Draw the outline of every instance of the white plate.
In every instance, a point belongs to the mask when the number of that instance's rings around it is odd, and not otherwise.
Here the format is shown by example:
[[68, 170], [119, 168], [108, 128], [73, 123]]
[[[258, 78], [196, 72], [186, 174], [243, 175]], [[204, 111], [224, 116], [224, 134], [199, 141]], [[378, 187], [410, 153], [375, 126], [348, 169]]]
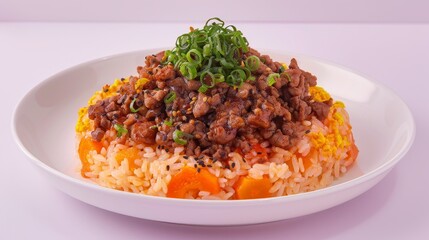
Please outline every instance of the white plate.
[[[405, 154], [413, 143], [415, 132], [415, 125], [410, 111], [400, 98], [389, 89], [341, 67], [299, 55], [294, 55], [302, 68], [311, 72], [317, 76], [319, 84], [327, 89], [335, 99], [344, 101], [350, 114], [356, 141], [360, 151], [357, 164], [344, 176], [330, 187], [312, 192], [282, 197], [252, 200], [216, 201], [185, 200], [146, 196], [104, 188], [82, 179], [76, 172], [74, 126], [77, 119], [77, 110], [86, 104], [93, 92], [117, 78], [136, 74], [136, 66], [144, 64], [144, 56], [155, 53], [160, 49], [152, 49], [107, 57], [81, 64], [61, 72], [42, 82], [25, 95], [15, 110], [13, 122], [13, 131], [16, 142], [28, 157], [49, 180], [61, 190], [73, 197], [100, 208], [135, 217], [159, 221], [188, 224], [211, 225], [230, 225], [260, 223], [292, 218], [320, 211], [335, 206], [351, 199], [366, 191], [380, 181]], [[275, 60], [288, 62], [291, 56], [280, 51], [272, 51], [268, 52]]]

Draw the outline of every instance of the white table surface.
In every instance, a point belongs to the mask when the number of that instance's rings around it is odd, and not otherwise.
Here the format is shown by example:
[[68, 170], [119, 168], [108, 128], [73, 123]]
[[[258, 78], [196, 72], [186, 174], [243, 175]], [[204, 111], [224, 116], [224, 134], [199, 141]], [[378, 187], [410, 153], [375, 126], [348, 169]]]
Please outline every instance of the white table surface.
[[179, 34], [187, 31], [190, 24], [90, 23], [0, 23], [0, 81], [2, 85], [0, 99], [1, 106], [0, 125], [1, 166], [0, 171], [0, 239], [199, 239], [382, 239], [429, 239], [429, 159], [427, 154], [429, 143], [424, 138], [429, 136], [429, 25], [310, 24], [275, 24], [235, 23], [244, 33], [255, 48], [278, 49], [310, 55], [346, 66], [392, 88], [409, 106], [414, 116], [417, 127], [416, 139], [410, 151], [392, 171], [376, 186], [362, 195], [339, 206], [314, 214], [294, 219], [265, 224], [236, 227], [209, 227], [187, 226], [154, 222], [120, 215], [96, 208], [74, 199], [51, 186], [18, 148], [12, 138], [11, 129], [11, 118], [13, 110], [21, 97], [34, 86], [56, 72], [85, 61], [113, 54], [140, 49], [172, 46]]

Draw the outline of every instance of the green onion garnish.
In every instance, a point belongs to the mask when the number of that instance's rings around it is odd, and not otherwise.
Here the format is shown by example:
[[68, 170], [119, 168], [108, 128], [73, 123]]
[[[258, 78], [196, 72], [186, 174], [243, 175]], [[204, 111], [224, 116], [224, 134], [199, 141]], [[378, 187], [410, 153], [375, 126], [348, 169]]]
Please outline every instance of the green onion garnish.
[[245, 64], [247, 68], [251, 71], [254, 71], [258, 69], [260, 64], [260, 59], [256, 56], [252, 55], [254, 56], [250, 56], [245, 60]]
[[[249, 57], [244, 68], [241, 64], [244, 59], [243, 53], [248, 52], [248, 43], [242, 32], [232, 25], [225, 27], [225, 23], [220, 18], [210, 18], [202, 29], [194, 29], [190, 32], [179, 36], [176, 41], [176, 47], [165, 52], [163, 63], [168, 63], [173, 64], [175, 69], [180, 71], [183, 76], [189, 80], [200, 78], [202, 85], [199, 92], [204, 92], [213, 87], [220, 82], [225, 82], [232, 86], [239, 86], [245, 81], [252, 78], [250, 73], [259, 67], [259, 59], [256, 57]], [[211, 82], [204, 77], [208, 74], [211, 78]]]
[[276, 78], [279, 78], [280, 76], [280, 74], [276, 73], [271, 73], [267, 78], [267, 82], [269, 86], [271, 86], [275, 84], [276, 82]]
[[279, 69], [279, 73], [283, 73], [285, 71], [285, 67], [284, 66], [280, 66]]
[[164, 101], [166, 104], [171, 103], [176, 99], [176, 93], [175, 91], [171, 91], [164, 97]]
[[182, 62], [184, 63], [180, 64], [180, 68], [179, 70], [183, 76], [187, 78], [189, 80], [191, 80], [197, 77], [197, 67], [193, 63], [187, 62]]
[[172, 125], [173, 127], [173, 119], [170, 118], [164, 121], [165, 126], [166, 125], [171, 127]]
[[114, 127], [114, 128], [117, 132], [117, 137], [121, 137], [123, 134], [127, 134], [128, 132], [128, 130], [123, 126], [119, 124], [115, 124]]
[[130, 104], [129, 107], [131, 112], [134, 113], [135, 113], [141, 110], [141, 107], [137, 109], [134, 108], [134, 104], [137, 99], [135, 97]]
[[180, 145], [184, 145], [187, 144], [187, 139], [190, 139], [194, 137], [192, 135], [176, 129], [173, 133], [173, 139], [176, 143]]
[[186, 57], [189, 63], [197, 65], [201, 63], [203, 58], [202, 57], [201, 53], [196, 49], [192, 49], [187, 52]]
[[199, 92], [204, 93], [209, 89], [209, 86], [204, 84], [202, 84], [200, 88], [198, 90]]

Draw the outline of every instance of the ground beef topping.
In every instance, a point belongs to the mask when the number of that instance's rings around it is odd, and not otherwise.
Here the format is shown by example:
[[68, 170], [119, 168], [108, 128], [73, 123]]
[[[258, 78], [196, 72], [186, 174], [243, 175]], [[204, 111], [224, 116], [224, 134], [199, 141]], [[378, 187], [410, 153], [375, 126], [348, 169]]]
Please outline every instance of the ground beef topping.
[[[151, 55], [146, 58], [145, 65], [137, 68], [139, 77], [130, 77], [128, 81], [123, 84], [116, 95], [96, 102], [88, 108], [88, 117], [94, 121], [94, 131], [90, 134], [94, 140], [100, 141], [108, 130], [114, 130], [115, 124], [127, 129], [126, 133], [135, 143], [156, 144], [166, 147], [174, 147], [181, 146], [175, 140], [173, 134], [176, 129], [188, 135], [185, 145], [187, 155], [198, 155], [205, 154], [211, 157], [215, 156], [220, 160], [227, 158], [229, 153], [239, 148], [242, 153], [249, 152], [253, 147], [246, 142], [252, 139], [260, 141], [267, 141], [273, 146], [287, 149], [293, 146], [305, 133], [310, 128], [301, 123], [306, 120], [310, 120], [313, 116], [322, 121], [327, 117], [333, 99], [322, 102], [315, 101], [309, 94], [309, 87], [316, 85], [317, 81], [316, 77], [300, 69], [296, 60], [292, 59], [289, 65], [272, 86], [268, 85], [266, 79], [273, 70], [279, 70], [282, 64], [271, 60], [268, 55], [261, 55], [255, 50], [251, 49], [246, 56], [260, 56], [265, 62], [253, 74], [256, 79], [245, 81], [240, 87], [230, 86], [224, 83], [218, 84], [204, 93], [198, 92], [201, 82], [193, 80], [188, 80], [170, 65], [163, 65], [160, 60], [163, 52], [156, 55]], [[147, 78], [147, 83], [135, 88], [137, 80]]]

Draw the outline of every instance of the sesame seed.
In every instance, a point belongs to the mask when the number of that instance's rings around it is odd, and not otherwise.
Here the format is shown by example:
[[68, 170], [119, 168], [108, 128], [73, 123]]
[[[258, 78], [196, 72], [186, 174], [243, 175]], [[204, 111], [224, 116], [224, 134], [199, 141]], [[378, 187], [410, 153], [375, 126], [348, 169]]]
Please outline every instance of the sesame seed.
[[197, 97], [193, 97], [192, 100], [195, 101], [197, 100]]
[[200, 173], [201, 169], [199, 168], [197, 168], [197, 172]]
[[207, 102], [208, 98], [206, 97], [204, 97], [203, 100], [205, 102]]
[[231, 167], [234, 168], [236, 164], [234, 163], [236, 162], [232, 162]]
[[172, 112], [173, 117], [176, 117], [177, 116], [177, 112], [175, 111]]
[[209, 165], [206, 166], [210, 168], [213, 166], [209, 164]]
[[187, 120], [187, 117], [186, 116], [182, 116], [182, 120], [185, 121]]
[[306, 130], [305, 132], [306, 134], [310, 133], [310, 130]]
[[182, 157], [185, 159], [189, 159], [189, 156], [186, 155]]
[[196, 164], [194, 164], [194, 168], [197, 168], [198, 165]]
[[167, 165], [166, 168], [167, 171], [171, 170], [170, 169], [170, 165]]

